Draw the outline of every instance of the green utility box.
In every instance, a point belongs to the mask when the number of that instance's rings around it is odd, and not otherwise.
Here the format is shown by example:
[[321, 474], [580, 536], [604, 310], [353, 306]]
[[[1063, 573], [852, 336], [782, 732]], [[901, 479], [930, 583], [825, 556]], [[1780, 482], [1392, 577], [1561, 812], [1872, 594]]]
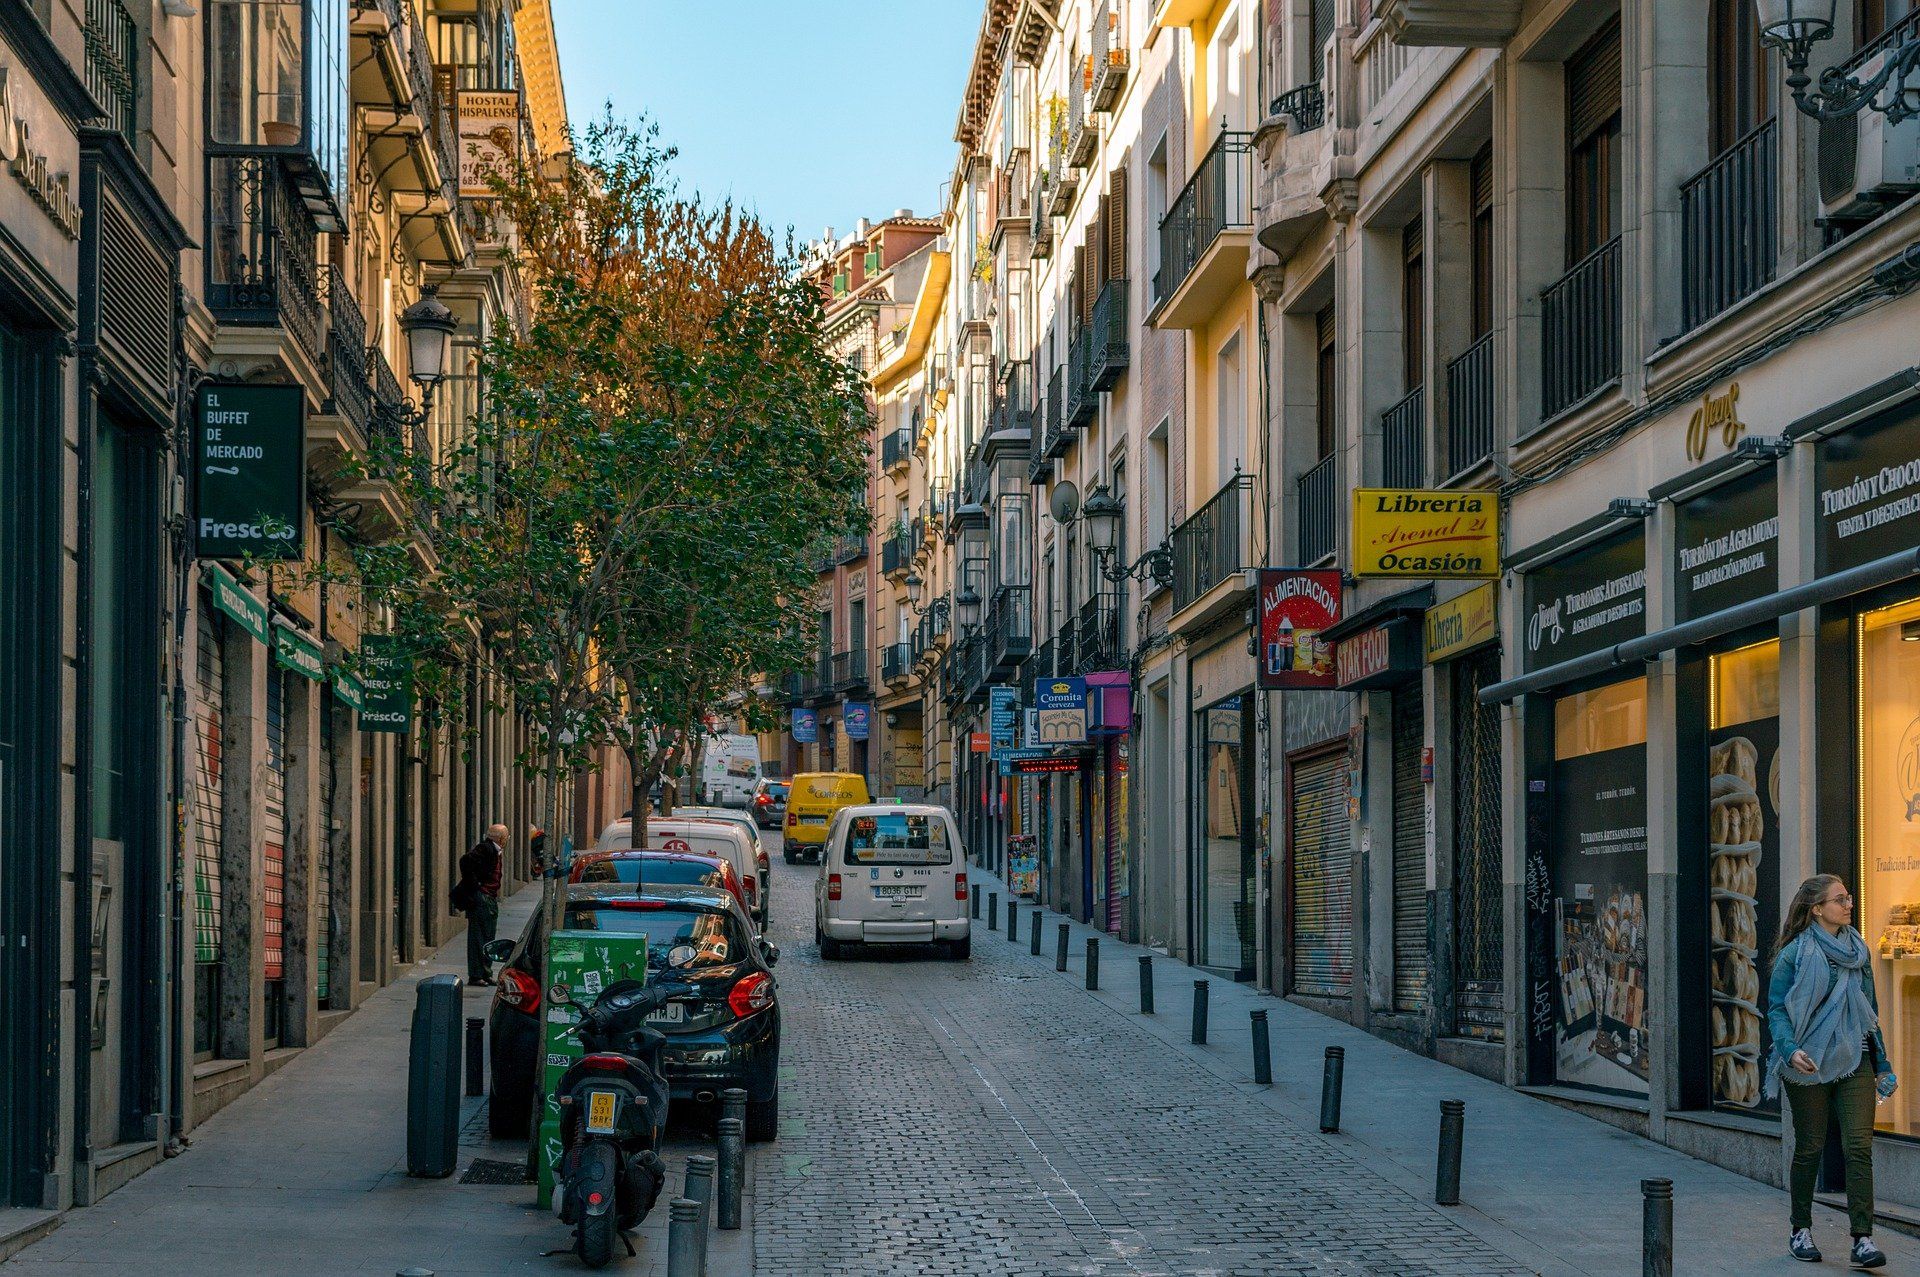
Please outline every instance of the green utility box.
[[[547, 984], [566, 986], [574, 1003], [588, 1006], [612, 983], [630, 979], [645, 982], [647, 973], [647, 937], [599, 931], [555, 931], [548, 943]], [[543, 1064], [539, 1094], [541, 1106], [537, 1140], [537, 1206], [550, 1209], [555, 1168], [562, 1152], [560, 1114], [555, 1091], [562, 1076], [585, 1052], [577, 1037], [568, 1032], [581, 1018], [576, 1006], [556, 1005], [546, 997]]]

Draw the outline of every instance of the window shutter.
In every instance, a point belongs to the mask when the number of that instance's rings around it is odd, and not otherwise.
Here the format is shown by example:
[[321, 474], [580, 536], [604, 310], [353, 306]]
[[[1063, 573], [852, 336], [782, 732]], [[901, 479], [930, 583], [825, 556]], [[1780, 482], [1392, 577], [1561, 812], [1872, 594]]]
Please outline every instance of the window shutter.
[[1602, 128], [1621, 111], [1622, 96], [1621, 35], [1617, 17], [1570, 59], [1566, 69], [1568, 92], [1568, 126], [1570, 144], [1577, 146]]
[[1106, 208], [1107, 279], [1123, 279], [1128, 275], [1127, 252], [1127, 171], [1121, 166], [1111, 173]]
[[1470, 176], [1472, 208], [1475, 215], [1491, 208], [1493, 201], [1492, 152], [1491, 143], [1487, 143], [1473, 158], [1470, 168]]
[[1086, 323], [1086, 307], [1084, 297], [1087, 287], [1087, 250], [1084, 242], [1075, 248], [1073, 271], [1070, 283], [1072, 316], [1077, 327]]
[[1097, 196], [1096, 213], [1091, 229], [1093, 240], [1092, 248], [1094, 292], [1098, 293], [1098, 285], [1110, 275], [1109, 248], [1107, 228], [1110, 215], [1110, 202], [1107, 194], [1102, 193]]

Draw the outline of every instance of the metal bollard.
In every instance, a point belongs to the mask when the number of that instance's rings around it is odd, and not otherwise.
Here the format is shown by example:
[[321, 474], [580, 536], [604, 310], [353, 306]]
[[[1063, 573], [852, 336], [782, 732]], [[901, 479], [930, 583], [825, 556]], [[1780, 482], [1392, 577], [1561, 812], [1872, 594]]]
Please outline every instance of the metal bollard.
[[1340, 1125], [1344, 1064], [1344, 1048], [1337, 1046], [1328, 1046], [1325, 1051], [1320, 1121], [1321, 1133], [1337, 1133]]
[[989, 932], [997, 931], [999, 926], [999, 892], [990, 892], [989, 897], [988, 912]]
[[668, 1246], [668, 1277], [704, 1277], [700, 1246], [700, 1220], [703, 1208], [701, 1204], [684, 1198], [671, 1201]]
[[479, 1017], [466, 1017], [465, 1022], [465, 1094], [471, 1098], [485, 1093], [484, 1065], [485, 1020]]
[[1436, 1174], [1435, 1201], [1441, 1205], [1458, 1205], [1464, 1130], [1464, 1102], [1456, 1099], [1441, 1100], [1441, 1122]]
[[971, 896], [971, 919], [978, 920], [981, 916], [981, 887], [977, 884], [972, 886]]
[[1031, 916], [1030, 927], [1030, 955], [1037, 956], [1041, 953], [1041, 931], [1042, 921], [1040, 908], [1036, 906]]
[[741, 1214], [745, 1159], [744, 1122], [739, 1118], [723, 1117], [718, 1124], [718, 1227], [722, 1230], [738, 1230], [741, 1226]]
[[1067, 961], [1069, 938], [1069, 923], [1061, 922], [1058, 927], [1056, 959], [1056, 972], [1063, 972], [1067, 971]]
[[696, 1154], [687, 1159], [684, 1182], [684, 1198], [698, 1203], [699, 1213], [697, 1226], [699, 1267], [698, 1271], [703, 1277], [706, 1273], [714, 1191], [715, 1159], [710, 1155]]
[[1640, 1181], [1643, 1200], [1643, 1277], [1673, 1277], [1673, 1208], [1671, 1179], [1651, 1178]]
[[1018, 899], [1010, 895], [1008, 902], [1007, 915], [1007, 938], [1010, 943], [1017, 943], [1018, 935], [1017, 919]]
[[1254, 1082], [1259, 1085], [1272, 1085], [1272, 1076], [1269, 1027], [1267, 1011], [1262, 1008], [1250, 1011]]
[[1205, 1044], [1207, 1040], [1209, 981], [1197, 978], [1194, 982], [1192, 1005], [1191, 1041], [1196, 1044]]
[[1086, 963], [1085, 986], [1088, 991], [1098, 991], [1099, 942], [1097, 937], [1088, 937], [1085, 942], [1086, 950]]
[[431, 1270], [421, 1267], [413, 1266], [398, 1271], [395, 1277], [435, 1277], [435, 1273]]
[[1154, 986], [1152, 970], [1152, 958], [1148, 955], [1141, 955], [1139, 959], [1139, 1003], [1140, 1013], [1144, 1015], [1154, 1014]]
[[740, 1121], [744, 1128], [744, 1123], [748, 1094], [744, 1088], [726, 1088], [720, 1092], [721, 1104], [721, 1116], [722, 1120], [730, 1118]]

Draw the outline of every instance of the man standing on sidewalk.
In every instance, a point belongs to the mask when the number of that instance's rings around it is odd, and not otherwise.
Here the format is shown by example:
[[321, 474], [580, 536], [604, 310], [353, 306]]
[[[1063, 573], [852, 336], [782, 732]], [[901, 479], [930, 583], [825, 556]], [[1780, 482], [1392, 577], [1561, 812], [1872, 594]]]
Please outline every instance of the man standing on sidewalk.
[[494, 939], [497, 927], [503, 862], [509, 833], [506, 825], [496, 823], [489, 827], [486, 837], [461, 859], [463, 885], [471, 883], [471, 888], [466, 894], [471, 903], [467, 911], [469, 923], [467, 940], [468, 982], [472, 985], [493, 985], [488, 962], [482, 952], [485, 945]]

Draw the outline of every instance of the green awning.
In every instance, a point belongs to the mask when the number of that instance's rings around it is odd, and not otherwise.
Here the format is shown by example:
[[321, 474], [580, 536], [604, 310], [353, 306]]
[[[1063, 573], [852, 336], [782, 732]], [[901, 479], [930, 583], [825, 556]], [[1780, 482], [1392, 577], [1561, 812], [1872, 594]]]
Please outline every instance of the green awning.
[[330, 671], [337, 697], [351, 709], [358, 712], [365, 708], [365, 690], [361, 680], [343, 665], [334, 665]]
[[324, 682], [326, 674], [324, 656], [321, 645], [282, 619], [275, 624], [273, 645], [275, 661], [283, 667], [316, 682]]
[[270, 624], [267, 604], [251, 593], [229, 572], [217, 563], [205, 562], [202, 566], [202, 579], [209, 590], [215, 607], [234, 621], [261, 643], [269, 643]]

